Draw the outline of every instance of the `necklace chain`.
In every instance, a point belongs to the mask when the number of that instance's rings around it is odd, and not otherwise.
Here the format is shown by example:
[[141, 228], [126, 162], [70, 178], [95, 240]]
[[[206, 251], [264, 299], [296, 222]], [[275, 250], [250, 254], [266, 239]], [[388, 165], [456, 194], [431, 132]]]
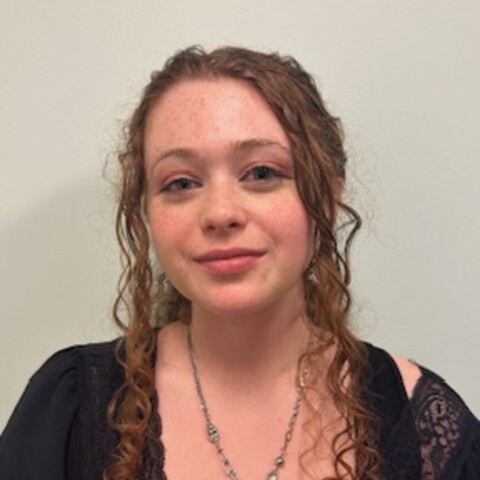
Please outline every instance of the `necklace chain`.
[[[210, 412], [205, 399], [199, 375], [197, 360], [193, 347], [192, 337], [190, 325], [187, 325], [187, 341], [190, 361], [192, 367], [195, 386], [200, 402], [206, 425], [207, 436], [210, 442], [214, 444], [219, 459], [223, 470], [226, 476], [232, 480], [240, 480], [232, 464], [228, 458], [220, 442], [220, 435], [218, 430], [212, 421]], [[297, 387], [297, 395], [294, 404], [292, 414], [289, 420], [286, 432], [285, 433], [283, 443], [278, 456], [275, 459], [273, 468], [267, 475], [266, 480], [278, 480], [279, 476], [279, 469], [284, 466], [287, 449], [292, 438], [295, 425], [299, 414], [302, 397], [302, 391], [305, 385], [304, 379], [305, 373], [304, 369], [301, 376], [299, 387]]]

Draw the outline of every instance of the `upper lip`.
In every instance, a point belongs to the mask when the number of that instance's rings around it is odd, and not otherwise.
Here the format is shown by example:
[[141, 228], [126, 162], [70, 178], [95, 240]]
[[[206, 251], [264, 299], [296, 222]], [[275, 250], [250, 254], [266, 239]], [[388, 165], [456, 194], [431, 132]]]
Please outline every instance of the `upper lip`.
[[241, 256], [259, 256], [263, 255], [263, 251], [253, 249], [245, 248], [232, 248], [228, 249], [214, 249], [196, 257], [195, 260], [201, 262], [208, 261], [221, 260], [228, 259]]

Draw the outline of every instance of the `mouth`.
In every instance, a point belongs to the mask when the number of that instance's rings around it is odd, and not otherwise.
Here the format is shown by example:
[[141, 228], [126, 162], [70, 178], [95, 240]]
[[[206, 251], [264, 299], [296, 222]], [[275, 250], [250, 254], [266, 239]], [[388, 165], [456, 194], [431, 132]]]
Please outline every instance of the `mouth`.
[[218, 274], [238, 274], [246, 272], [254, 266], [265, 253], [264, 251], [241, 248], [232, 248], [223, 250], [219, 249], [210, 251], [195, 258], [195, 261], [199, 263], [206, 270], [211, 273]]

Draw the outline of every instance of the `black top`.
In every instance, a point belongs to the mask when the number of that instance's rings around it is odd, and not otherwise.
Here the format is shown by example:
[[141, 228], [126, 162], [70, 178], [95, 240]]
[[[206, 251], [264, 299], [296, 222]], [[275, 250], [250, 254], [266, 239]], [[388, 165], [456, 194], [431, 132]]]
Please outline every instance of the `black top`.
[[[116, 443], [116, 435], [106, 424], [106, 408], [113, 393], [122, 383], [122, 371], [113, 354], [114, 342], [72, 347], [56, 353], [33, 375], [0, 439], [0, 480], [99, 480], [109, 454]], [[385, 478], [391, 480], [480, 480], [480, 423], [468, 409], [458, 395], [435, 374], [422, 368], [423, 375], [417, 384], [411, 399], [407, 397], [400, 374], [393, 359], [384, 351], [367, 344], [372, 371], [371, 389], [366, 400], [382, 420], [378, 443], [385, 462]], [[156, 413], [151, 419], [142, 478], [146, 480], [164, 480], [164, 449], [161, 443], [161, 421]]]

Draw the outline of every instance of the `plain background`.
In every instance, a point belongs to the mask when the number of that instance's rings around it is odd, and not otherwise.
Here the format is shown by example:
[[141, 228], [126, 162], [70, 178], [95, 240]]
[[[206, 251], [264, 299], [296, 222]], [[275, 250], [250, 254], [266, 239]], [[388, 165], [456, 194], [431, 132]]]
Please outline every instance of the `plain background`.
[[480, 2], [432, 0], [389, 2], [382, 0], [347, 1], [157, 0], [130, 1], [4, 0], [0, 2], [0, 275], [0, 429], [4, 425], [31, 374], [56, 350], [72, 344], [107, 339], [117, 335], [109, 318], [119, 268], [118, 255], [113, 234], [114, 189], [101, 176], [107, 156], [113, 161], [122, 123], [127, 118], [152, 70], [160, 68], [167, 57], [182, 46], [199, 43], [211, 48], [224, 43], [292, 54], [315, 76], [331, 110], [344, 119], [350, 157], [349, 197], [366, 219], [363, 232], [356, 245], [354, 259], [354, 322], [361, 337], [425, 365], [441, 374], [457, 389], [476, 414], [480, 414], [480, 331], [478, 297], [480, 267], [479, 158], [480, 120]]

